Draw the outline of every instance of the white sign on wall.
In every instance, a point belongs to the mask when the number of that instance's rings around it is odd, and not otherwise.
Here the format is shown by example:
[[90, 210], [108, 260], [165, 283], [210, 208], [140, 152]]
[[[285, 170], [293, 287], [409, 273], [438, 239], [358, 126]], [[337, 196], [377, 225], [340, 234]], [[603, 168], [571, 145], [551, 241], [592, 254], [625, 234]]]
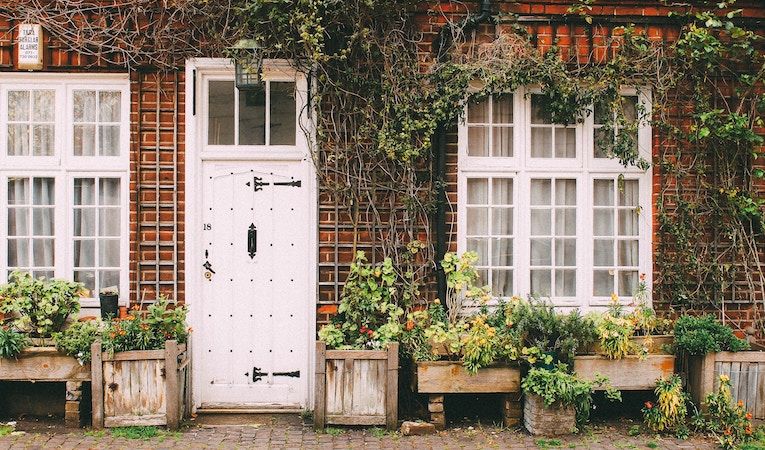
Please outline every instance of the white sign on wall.
[[43, 42], [42, 28], [40, 24], [20, 24], [19, 26], [17, 43], [18, 69], [39, 70], [43, 68]]

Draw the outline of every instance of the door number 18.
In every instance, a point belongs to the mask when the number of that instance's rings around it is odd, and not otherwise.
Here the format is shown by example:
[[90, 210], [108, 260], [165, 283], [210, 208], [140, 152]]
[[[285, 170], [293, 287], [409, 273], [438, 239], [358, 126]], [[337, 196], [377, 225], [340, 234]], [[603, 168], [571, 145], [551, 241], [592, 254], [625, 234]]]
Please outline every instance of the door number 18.
[[212, 228], [211, 223], [206, 223], [204, 224], [203, 225], [203, 230], [206, 231], [210, 231]]

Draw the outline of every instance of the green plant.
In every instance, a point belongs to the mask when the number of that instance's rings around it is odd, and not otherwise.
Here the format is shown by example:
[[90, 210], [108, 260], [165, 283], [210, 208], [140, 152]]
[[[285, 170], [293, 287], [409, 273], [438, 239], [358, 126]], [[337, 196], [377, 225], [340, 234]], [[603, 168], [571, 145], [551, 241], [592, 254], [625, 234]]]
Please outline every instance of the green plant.
[[0, 437], [2, 437], [10, 434], [14, 432], [16, 426], [9, 424], [0, 423]]
[[735, 449], [744, 443], [750, 442], [753, 438], [752, 414], [745, 410], [742, 400], [734, 405], [731, 390], [730, 378], [726, 375], [720, 375], [718, 391], [708, 394], [704, 402], [707, 409], [701, 420], [697, 421], [697, 425], [702, 430], [713, 434], [724, 449]]
[[562, 441], [558, 439], [538, 439], [534, 441], [534, 442], [537, 447], [541, 449], [554, 448], [558, 448], [562, 447]]
[[641, 430], [640, 425], [632, 425], [628, 430], [628, 434], [630, 437], [634, 437], [639, 435], [641, 434]]
[[57, 348], [66, 354], [75, 357], [83, 364], [91, 361], [91, 346], [101, 335], [102, 324], [98, 321], [88, 321], [84, 322], [75, 322], [61, 332], [53, 333], [53, 338]]
[[177, 440], [181, 436], [179, 432], [172, 432], [160, 429], [154, 426], [132, 426], [130, 427], [122, 427], [112, 428], [110, 431], [112, 437], [117, 438], [121, 438], [135, 440], [149, 440], [153, 438], [157, 438], [162, 443], [166, 438], [171, 437]]
[[599, 336], [599, 342], [601, 347], [601, 351], [610, 359], [620, 359], [628, 355], [632, 351], [633, 347], [631, 339], [634, 333], [634, 327], [630, 321], [624, 318], [611, 316], [613, 315], [605, 314], [598, 319], [596, 328]]
[[83, 288], [83, 284], [59, 280], [36, 279], [26, 272], [13, 271], [10, 276], [7, 284], [0, 286], [0, 297], [5, 300], [0, 304], [1, 312], [16, 316], [14, 323], [19, 330], [25, 331], [34, 337], [48, 337], [53, 333], [61, 330], [69, 316], [78, 312], [80, 308], [79, 296]]
[[659, 378], [656, 383], [655, 393], [657, 397], [657, 402], [655, 405], [649, 401], [645, 402], [645, 406], [642, 410], [646, 426], [653, 431], [658, 432], [672, 431], [681, 436], [687, 436], [687, 428], [686, 423], [687, 411], [686, 404], [688, 400], [687, 394], [683, 392], [682, 381], [678, 375], [673, 375], [668, 378]]
[[343, 434], [347, 431], [346, 430], [339, 428], [331, 427], [327, 427], [322, 431], [326, 434], [333, 436], [338, 436]]
[[115, 319], [107, 323], [101, 335], [103, 350], [113, 353], [134, 350], [142, 350], [163, 349], [167, 340], [175, 340], [181, 343], [185, 343], [191, 330], [186, 325], [187, 309], [182, 305], [171, 305], [168, 299], [161, 297], [155, 303], [147, 307], [145, 311], [141, 311], [138, 305], [133, 307], [127, 317], [120, 319]]
[[0, 359], [4, 358], [8, 359], [17, 357], [21, 352], [25, 348], [30, 344], [29, 340], [26, 335], [6, 326], [0, 326]]
[[330, 324], [324, 326], [318, 331], [319, 339], [324, 342], [331, 348], [382, 348], [399, 338], [403, 330], [399, 319], [404, 313], [397, 303], [398, 290], [397, 285], [398, 278], [391, 259], [387, 258], [381, 263], [374, 265], [368, 264], [364, 252], [359, 250], [351, 267], [343, 292], [338, 312]]
[[106, 434], [106, 430], [86, 430], [84, 433], [85, 436], [97, 438], [103, 438]]
[[557, 402], [575, 407], [576, 413], [577, 426], [581, 426], [588, 421], [592, 403], [592, 394], [595, 386], [605, 386], [607, 398], [613, 401], [622, 401], [620, 392], [609, 387], [607, 378], [598, 376], [594, 382], [584, 381], [567, 372], [565, 364], [558, 364], [554, 369], [536, 368], [531, 368], [523, 380], [521, 386], [525, 394], [535, 394], [542, 398], [546, 406], [550, 406]]
[[658, 443], [654, 441], [647, 441], [645, 445], [649, 448], [652, 449], [658, 448]]
[[749, 348], [749, 343], [734, 336], [732, 328], [723, 324], [712, 315], [697, 316], [683, 315], [676, 321], [674, 330], [676, 350], [692, 355], [703, 355], [710, 352], [729, 351], [741, 351]]

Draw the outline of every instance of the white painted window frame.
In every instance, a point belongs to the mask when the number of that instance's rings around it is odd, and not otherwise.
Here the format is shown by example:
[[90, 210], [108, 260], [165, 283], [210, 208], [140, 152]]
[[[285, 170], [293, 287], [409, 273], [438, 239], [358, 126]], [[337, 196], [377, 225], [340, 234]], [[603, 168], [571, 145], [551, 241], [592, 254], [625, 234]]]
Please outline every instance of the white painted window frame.
[[[130, 82], [128, 74], [58, 74], [42, 73], [18, 75], [20, 74], [0, 74], [0, 117], [7, 117], [7, 91], [21, 89], [46, 89], [55, 90], [56, 96], [54, 156], [7, 156], [7, 129], [2, 118], [0, 129], [0, 206], [7, 203], [7, 185], [9, 177], [51, 177], [55, 179], [55, 241], [54, 274], [56, 278], [72, 280], [74, 275], [73, 246], [73, 213], [72, 209], [73, 179], [79, 177], [108, 177], [120, 179], [121, 234], [120, 239], [120, 305], [127, 305], [129, 300], [129, 196], [130, 120]], [[78, 89], [89, 90], [108, 90], [121, 92], [120, 132], [120, 156], [106, 156], [83, 157], [73, 155], [73, 91]], [[0, 213], [0, 282], [7, 282], [7, 212]], [[98, 292], [92, 292], [94, 297], [81, 299], [81, 307], [99, 307]]]
[[[593, 297], [593, 275], [592, 188], [593, 180], [599, 178], [615, 178], [621, 175], [626, 179], [635, 179], [640, 181], [639, 250], [639, 273], [645, 274], [645, 282], [648, 288], [648, 301], [651, 302], [653, 233], [652, 170], [644, 171], [634, 167], [623, 167], [616, 159], [594, 158], [594, 117], [590, 113], [577, 126], [577, 158], [550, 158], [540, 162], [539, 158], [530, 158], [530, 93], [539, 92], [538, 88], [528, 87], [515, 90], [514, 133], [514, 154], [513, 158], [471, 157], [467, 154], [468, 145], [467, 124], [464, 118], [458, 122], [458, 160], [457, 247], [459, 252], [466, 251], [466, 210], [467, 178], [506, 176], [514, 178], [515, 211], [513, 217], [514, 241], [513, 245], [514, 293], [523, 296], [530, 295], [529, 249], [530, 223], [529, 195], [530, 178], [569, 178], [577, 180], [577, 296], [569, 298], [552, 298], [552, 303], [564, 309], [578, 308], [582, 310], [601, 309], [608, 305], [610, 298]], [[640, 156], [651, 162], [652, 132], [650, 122], [642, 120], [638, 130], [638, 145]], [[634, 87], [621, 90], [621, 95], [637, 95], [647, 117], [651, 117], [651, 95], [649, 89]], [[630, 304], [632, 297], [620, 297], [621, 303]]]

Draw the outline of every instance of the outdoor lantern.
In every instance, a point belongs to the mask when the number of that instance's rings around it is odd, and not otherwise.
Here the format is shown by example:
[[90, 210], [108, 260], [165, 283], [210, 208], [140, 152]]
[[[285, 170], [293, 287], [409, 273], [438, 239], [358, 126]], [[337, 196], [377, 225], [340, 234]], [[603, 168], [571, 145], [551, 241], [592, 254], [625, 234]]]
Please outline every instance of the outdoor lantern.
[[253, 40], [249, 39], [242, 39], [237, 42], [232, 49], [233, 58], [235, 63], [235, 81], [236, 87], [240, 90], [254, 90], [263, 89], [262, 76], [262, 63], [263, 57], [262, 50], [258, 44]]

